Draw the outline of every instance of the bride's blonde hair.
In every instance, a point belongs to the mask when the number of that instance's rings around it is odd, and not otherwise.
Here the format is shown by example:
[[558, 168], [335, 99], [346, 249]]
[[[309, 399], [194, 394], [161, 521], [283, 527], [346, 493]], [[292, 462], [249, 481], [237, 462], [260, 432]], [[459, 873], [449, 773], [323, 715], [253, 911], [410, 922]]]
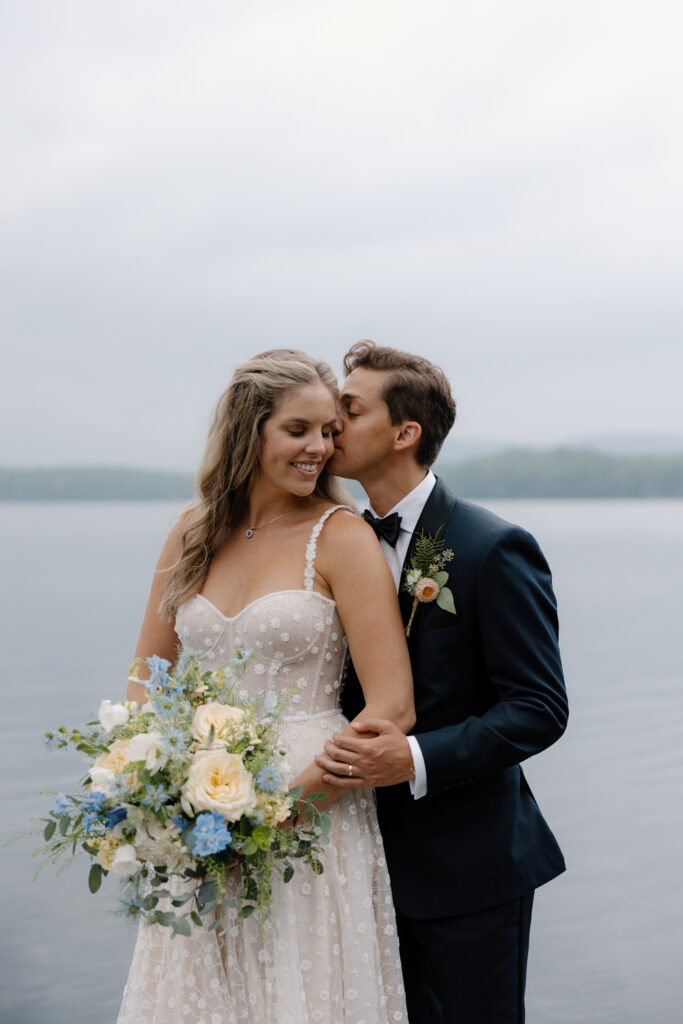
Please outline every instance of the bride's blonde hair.
[[[224, 543], [232, 527], [247, 514], [248, 496], [253, 473], [258, 466], [263, 425], [287, 392], [311, 383], [323, 383], [335, 398], [339, 397], [337, 379], [329, 366], [300, 351], [289, 349], [275, 349], [260, 354], [238, 366], [228, 387], [218, 400], [197, 478], [197, 497], [183, 514], [184, 529], [181, 534], [179, 558], [169, 569], [169, 577], [159, 611], [171, 621], [182, 603], [201, 589], [213, 557]], [[346, 505], [350, 500], [340, 484], [323, 469], [311, 497]]]

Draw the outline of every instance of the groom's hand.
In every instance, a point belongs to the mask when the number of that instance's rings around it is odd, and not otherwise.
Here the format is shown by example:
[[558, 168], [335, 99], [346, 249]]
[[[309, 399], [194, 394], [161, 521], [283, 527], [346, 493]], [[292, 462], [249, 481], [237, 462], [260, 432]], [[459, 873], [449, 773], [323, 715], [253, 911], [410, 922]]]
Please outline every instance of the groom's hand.
[[389, 720], [362, 718], [351, 725], [359, 734], [375, 734], [370, 736], [357, 737], [335, 733], [332, 740], [326, 741], [324, 753], [315, 757], [316, 764], [326, 772], [322, 781], [343, 788], [378, 787], [392, 785], [411, 780], [415, 777], [412, 753], [405, 734]]

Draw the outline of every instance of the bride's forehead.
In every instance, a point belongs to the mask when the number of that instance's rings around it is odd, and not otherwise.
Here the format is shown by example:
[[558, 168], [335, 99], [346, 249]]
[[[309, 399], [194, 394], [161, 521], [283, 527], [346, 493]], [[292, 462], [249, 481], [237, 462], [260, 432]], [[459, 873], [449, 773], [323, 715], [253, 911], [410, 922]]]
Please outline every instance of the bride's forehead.
[[303, 385], [293, 388], [282, 395], [276, 404], [271, 415], [275, 418], [296, 418], [300, 416], [309, 420], [314, 412], [318, 417], [328, 415], [329, 420], [334, 418], [336, 409], [335, 397], [328, 387], [321, 382]]

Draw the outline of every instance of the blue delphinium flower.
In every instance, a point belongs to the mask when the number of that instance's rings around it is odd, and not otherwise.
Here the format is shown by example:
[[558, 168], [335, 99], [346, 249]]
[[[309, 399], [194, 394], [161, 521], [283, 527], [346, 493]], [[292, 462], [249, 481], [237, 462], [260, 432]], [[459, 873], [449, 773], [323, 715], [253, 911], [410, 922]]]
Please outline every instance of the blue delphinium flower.
[[265, 792], [271, 793], [276, 791], [279, 787], [281, 782], [280, 775], [274, 765], [270, 764], [259, 771], [256, 777], [257, 785]]
[[146, 659], [148, 665], [151, 671], [151, 678], [156, 682], [158, 678], [168, 677], [168, 673], [167, 670], [171, 667], [171, 662], [155, 655]]
[[177, 814], [179, 815], [174, 816], [172, 820], [174, 825], [175, 825], [182, 830], [186, 826], [187, 822], [186, 818], [181, 814]]
[[153, 784], [149, 783], [145, 785], [146, 794], [142, 799], [142, 804], [151, 807], [153, 811], [160, 811], [162, 804], [170, 799], [169, 794], [165, 793], [163, 785], [154, 786]]
[[105, 824], [108, 829], [112, 829], [121, 821], [127, 817], [127, 809], [123, 807], [118, 807], [108, 813]]
[[222, 851], [231, 843], [232, 837], [227, 828], [224, 817], [215, 811], [211, 811], [198, 815], [191, 833], [193, 838], [192, 847], [192, 852], [198, 856], [205, 856]]
[[107, 798], [105, 793], [98, 791], [94, 791], [87, 794], [81, 801], [81, 811], [83, 814], [83, 823], [88, 833], [95, 822], [102, 819], [103, 804]]
[[61, 793], [57, 796], [52, 813], [56, 816], [60, 816], [64, 813], [68, 811], [71, 802], [70, 798]]

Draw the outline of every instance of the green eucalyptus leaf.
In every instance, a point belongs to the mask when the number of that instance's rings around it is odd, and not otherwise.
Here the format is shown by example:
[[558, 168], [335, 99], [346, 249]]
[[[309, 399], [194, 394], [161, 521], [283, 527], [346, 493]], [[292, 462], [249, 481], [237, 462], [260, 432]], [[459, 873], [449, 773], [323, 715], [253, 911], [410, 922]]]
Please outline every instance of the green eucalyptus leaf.
[[59, 821], [59, 831], [62, 836], [65, 836], [68, 830], [69, 825], [70, 821], [68, 813], [65, 813], [60, 816]]
[[176, 918], [172, 923], [172, 927], [175, 934], [179, 934], [190, 937], [191, 933], [191, 927], [189, 922], [184, 918]]
[[439, 571], [432, 577], [441, 589], [444, 587], [448, 580], [448, 573], [444, 571]]
[[164, 912], [160, 911], [155, 914], [155, 922], [163, 926], [172, 926], [177, 919], [175, 914], [172, 912]]
[[45, 840], [48, 841], [51, 839], [55, 832], [57, 827], [57, 822], [53, 820], [49, 821], [45, 827], [43, 834]]
[[103, 871], [99, 863], [94, 863], [91, 867], [88, 881], [90, 892], [94, 894], [100, 888], [102, 881]]
[[439, 607], [448, 612], [455, 614], [457, 614], [452, 593], [450, 589], [444, 586], [440, 591], [437, 597], [436, 602]]

